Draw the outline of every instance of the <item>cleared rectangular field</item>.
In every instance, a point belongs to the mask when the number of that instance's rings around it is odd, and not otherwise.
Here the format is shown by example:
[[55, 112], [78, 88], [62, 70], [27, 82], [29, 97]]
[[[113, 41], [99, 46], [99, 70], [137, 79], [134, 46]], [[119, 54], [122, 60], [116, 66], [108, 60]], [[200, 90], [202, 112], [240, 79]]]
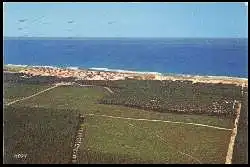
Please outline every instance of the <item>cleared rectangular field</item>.
[[[139, 121], [87, 116], [86, 125], [87, 129], [86, 136], [80, 150], [80, 163], [100, 163], [104, 162], [115, 163], [145, 162], [160, 163], [224, 163], [230, 138], [231, 131], [214, 129], [213, 128], [190, 125], [184, 125], [168, 123]], [[75, 111], [88, 114], [103, 114], [122, 117], [127, 117], [145, 119], [158, 119], [170, 121], [189, 122], [209, 125], [227, 128], [233, 128], [233, 120], [229, 118], [219, 118], [214, 116], [196, 115], [189, 115], [169, 113], [159, 113], [151, 111], [147, 111], [120, 106], [98, 104], [98, 99], [102, 98], [107, 92], [102, 88], [85, 88], [73, 86], [61, 86], [29, 99], [13, 104], [15, 108], [29, 107], [46, 110], [53, 114], [55, 110]], [[72, 115], [76, 115], [76, 112], [72, 112]], [[36, 150], [36, 147], [31, 148]], [[58, 128], [59, 131], [63, 129]]]
[[[147, 161], [145, 162], [160, 163], [224, 163], [230, 137], [231, 133], [230, 131], [226, 131], [203, 127], [198, 127], [190, 125], [180, 125], [168, 123], [154, 122], [123, 120], [109, 118], [91, 117], [87, 117], [86, 123], [87, 129], [85, 141], [84, 145], [81, 145], [79, 163], [96, 163], [107, 162], [112, 163], [112, 156], [116, 163], [121, 163], [125, 160], [121, 158], [116, 158], [116, 156], [125, 158], [128, 155], [126, 163], [133, 163]], [[105, 158], [91, 155], [85, 152], [106, 153], [110, 154], [110, 156]]]

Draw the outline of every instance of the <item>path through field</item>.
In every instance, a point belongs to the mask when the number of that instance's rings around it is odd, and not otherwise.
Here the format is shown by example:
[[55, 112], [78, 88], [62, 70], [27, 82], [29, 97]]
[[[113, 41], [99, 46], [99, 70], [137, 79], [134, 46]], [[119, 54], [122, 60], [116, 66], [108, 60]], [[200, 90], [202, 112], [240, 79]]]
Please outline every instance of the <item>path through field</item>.
[[25, 97], [21, 99], [16, 100], [6, 104], [7, 106], [15, 103], [21, 101], [28, 99], [29, 99], [43, 93], [50, 90], [55, 88], [61, 85], [62, 84], [56, 84], [55, 86], [51, 87], [39, 92], [27, 97]]
[[[237, 134], [237, 127], [240, 114], [241, 107], [241, 103], [239, 101], [238, 103], [237, 112], [237, 116], [235, 120], [234, 127], [233, 129], [203, 124], [194, 123], [190, 122], [179, 122], [163, 120], [151, 119], [136, 118], [126, 117], [122, 117], [106, 115], [86, 114], [86, 116], [106, 117], [106, 118], [121, 119], [128, 120], [141, 121], [160, 122], [165, 123], [180, 124], [198, 126], [204, 127], [217, 129], [220, 130], [232, 131], [232, 134], [227, 154], [226, 160], [226, 164], [231, 164], [232, 162], [233, 147], [234, 147], [235, 138]], [[36, 93], [30, 96], [17, 100], [16, 100], [6, 104], [9, 105], [28, 99], [29, 99], [38, 95], [46, 92], [60, 86], [65, 85], [73, 85], [77, 83], [58, 83], [51, 87]], [[73, 150], [73, 155], [72, 159], [74, 163], [75, 162], [78, 149], [80, 145], [82, 136], [80, 134], [84, 133], [82, 128], [80, 128], [79, 131], [79, 136], [75, 142], [75, 147]], [[188, 156], [193, 159], [200, 163], [201, 163], [197, 158], [193, 157], [190, 155], [180, 151], [176, 150], [177, 151], [182, 154]], [[114, 92], [109, 88], [104, 86], [102, 87], [108, 91], [108, 92], [113, 94]], [[96, 85], [86, 85], [76, 84], [83, 87], [92, 87]], [[161, 136], [157, 135], [156, 135], [158, 138], [165, 142], [166, 142]]]
[[142, 119], [133, 118], [127, 117], [120, 117], [105, 115], [88, 114], [85, 115], [92, 116], [107, 117], [109, 118], [120, 119], [130, 120], [141, 121], [159, 122], [171, 123], [178, 124], [184, 124], [191, 125], [200, 126], [212, 128], [216, 129], [225, 130], [229, 130], [229, 131], [233, 129], [230, 129], [221, 127], [208, 125], [204, 124], [193, 123], [183, 122], [176, 122], [172, 121], [160, 120]]
[[[88, 85], [76, 84], [82, 87], [92, 87], [97, 85]], [[104, 90], [105, 89], [112, 94], [115, 93], [108, 87], [104, 87], [103, 85]]]
[[[120, 117], [105, 115], [98, 115], [92, 114], [88, 114], [86, 115], [93, 116], [97, 116], [113, 118], [118, 119], [134, 120], [141, 121], [161, 122], [170, 123], [179, 124], [183, 124], [199, 126], [207, 127], [216, 129], [225, 130], [233, 130], [231, 129], [215, 126], [203, 124], [194, 123], [182, 122], [178, 122], [162, 120], [140, 119], [125, 117]], [[23, 99], [16, 100], [7, 104], [8, 105], [14, 104], [14, 103], [28, 99], [36, 96], [50, 90], [62, 85], [72, 85], [76, 83], [69, 83], [71, 84], [65, 83], [58, 83], [54, 86], [39, 92], [27, 97], [21, 98]], [[110, 88], [106, 87], [103, 87], [111, 93], [114, 93]], [[86, 85], [76, 84], [83, 87], [89, 87], [94, 85]]]
[[[76, 83], [59, 83], [55, 84], [55, 86], [49, 88], [39, 92], [27, 97], [25, 97], [21, 99], [16, 100], [6, 104], [7, 106], [15, 103], [21, 101], [28, 99], [29, 99], [45, 92], [55, 88], [62, 85], [73, 85]], [[76, 84], [82, 87], [91, 87], [96, 85], [88, 85]], [[113, 94], [114, 93], [111, 89], [107, 87], [102, 87], [105, 89], [109, 92]]]

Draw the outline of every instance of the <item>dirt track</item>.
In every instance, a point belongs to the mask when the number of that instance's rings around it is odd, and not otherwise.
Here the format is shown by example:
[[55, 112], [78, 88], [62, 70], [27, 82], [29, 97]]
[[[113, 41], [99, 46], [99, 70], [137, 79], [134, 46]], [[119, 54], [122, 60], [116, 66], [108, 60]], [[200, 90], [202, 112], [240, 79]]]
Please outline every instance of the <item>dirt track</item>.
[[27, 97], [21, 98], [23, 99], [16, 100], [6, 104], [7, 106], [15, 103], [21, 101], [34, 97], [40, 94], [55, 88], [61, 85], [58, 84], [54, 86], [46, 89], [44, 90], [39, 92]]
[[239, 103], [238, 101], [238, 107], [236, 111], [237, 112], [237, 116], [235, 120], [234, 127], [232, 131], [232, 133], [230, 141], [228, 148], [227, 157], [226, 155], [226, 160], [225, 164], [231, 164], [232, 162], [233, 151], [235, 142], [235, 140], [237, 133], [237, 128], [240, 115], [241, 105], [240, 101]]
[[140, 121], [158, 122], [172, 123], [175, 124], [183, 124], [190, 125], [201, 126], [211, 128], [223, 130], [229, 130], [229, 131], [233, 129], [231, 129], [220, 127], [214, 126], [203, 124], [194, 123], [180, 122], [168, 121], [162, 120], [158, 120], [144, 119], [140, 119], [125, 117], [120, 117], [105, 115], [99, 115], [91, 114], [87, 114], [85, 115], [92, 116], [106, 117], [110, 118], [119, 119], [131, 120]]

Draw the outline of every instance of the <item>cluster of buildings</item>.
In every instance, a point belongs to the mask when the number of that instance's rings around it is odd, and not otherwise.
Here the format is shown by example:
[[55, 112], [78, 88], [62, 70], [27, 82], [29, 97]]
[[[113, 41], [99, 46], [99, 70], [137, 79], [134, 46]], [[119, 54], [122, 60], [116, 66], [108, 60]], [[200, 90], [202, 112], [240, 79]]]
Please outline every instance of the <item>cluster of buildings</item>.
[[24, 70], [20, 71], [20, 72], [30, 76], [55, 76], [61, 78], [74, 77], [79, 79], [88, 80], [123, 80], [129, 78], [133, 78], [134, 76], [134, 74], [128, 73], [108, 72], [97, 71], [81, 70], [64, 69], [56, 68], [41, 67], [37, 68], [28, 68]]
[[154, 74], [144, 74], [120, 72], [119, 72], [97, 71], [73, 69], [49, 68], [51, 67], [35, 67], [31, 68], [27, 68], [18, 72], [24, 73], [29, 76], [55, 76], [61, 78], [74, 77], [80, 80], [123, 80], [127, 79], [146, 80], [167, 80], [178, 81], [176, 80], [183, 81], [191, 81], [194, 83], [214, 83], [233, 84], [240, 85], [243, 87], [247, 87], [248, 85], [248, 80], [237, 79], [227, 78], [199, 76], [166, 76]]

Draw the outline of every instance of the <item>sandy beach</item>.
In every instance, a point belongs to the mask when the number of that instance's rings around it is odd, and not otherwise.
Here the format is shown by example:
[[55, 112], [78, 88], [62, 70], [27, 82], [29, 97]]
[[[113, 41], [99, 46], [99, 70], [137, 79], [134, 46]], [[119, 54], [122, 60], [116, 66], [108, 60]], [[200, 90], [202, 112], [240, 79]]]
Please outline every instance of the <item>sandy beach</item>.
[[248, 87], [248, 78], [242, 78], [222, 76], [209, 76], [187, 75], [162, 75], [159, 73], [147, 72], [125, 71], [119, 70], [121, 71], [111, 71], [100, 69], [88, 69], [66, 68], [61, 68], [49, 66], [38, 66], [16, 65], [4, 65], [7, 67], [16, 68], [20, 68], [17, 72], [25, 74], [29, 76], [55, 76], [61, 78], [74, 77], [78, 80], [123, 80], [127, 79], [148, 80], [161, 80], [184, 81], [190, 81], [193, 83], [211, 83], [232, 84], [239, 85], [244, 87]]

